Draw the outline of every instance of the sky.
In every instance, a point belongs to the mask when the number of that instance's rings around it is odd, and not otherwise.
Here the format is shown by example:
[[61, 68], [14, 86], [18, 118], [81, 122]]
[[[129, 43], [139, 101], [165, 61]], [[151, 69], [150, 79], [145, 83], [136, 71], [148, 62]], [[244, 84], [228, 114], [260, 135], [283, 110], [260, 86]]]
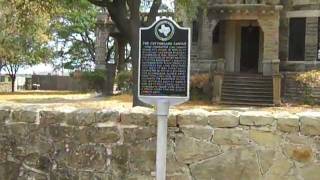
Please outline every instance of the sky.
[[[62, 70], [62, 69], [58, 71], [54, 71], [54, 69], [53, 65], [49, 64], [42, 64], [44, 63], [36, 65], [35, 65], [31, 67], [31, 66], [24, 67], [19, 70], [17, 74], [36, 74], [45, 75], [49, 74], [54, 75], [68, 75], [69, 73], [69, 71], [67, 70]], [[173, 4], [174, 0], [163, 0], [162, 2], [168, 6], [168, 7], [173, 9]], [[1, 74], [6, 74], [5, 68], [4, 67], [0, 73]]]

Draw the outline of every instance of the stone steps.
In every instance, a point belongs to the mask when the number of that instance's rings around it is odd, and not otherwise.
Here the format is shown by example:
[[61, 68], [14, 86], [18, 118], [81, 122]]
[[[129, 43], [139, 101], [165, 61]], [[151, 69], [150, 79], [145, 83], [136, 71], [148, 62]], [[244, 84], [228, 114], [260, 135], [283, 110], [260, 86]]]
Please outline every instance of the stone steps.
[[271, 76], [264, 76], [257, 74], [225, 74], [222, 87], [222, 104], [235, 105], [258, 106], [273, 106], [273, 80]]

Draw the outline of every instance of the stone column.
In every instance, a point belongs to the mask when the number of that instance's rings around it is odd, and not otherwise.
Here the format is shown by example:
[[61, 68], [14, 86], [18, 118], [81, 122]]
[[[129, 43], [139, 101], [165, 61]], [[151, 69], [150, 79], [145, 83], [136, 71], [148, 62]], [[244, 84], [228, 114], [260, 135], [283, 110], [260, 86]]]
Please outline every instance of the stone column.
[[273, 104], [276, 105], [280, 105], [281, 103], [281, 76], [280, 74], [277, 74], [273, 75]]
[[[306, 20], [306, 25], [305, 52], [305, 61], [310, 62], [314, 61], [313, 62], [317, 61], [318, 42], [318, 17], [307, 17]], [[316, 66], [312, 63], [307, 63], [306, 65], [306, 69], [310, 69], [314, 67], [312, 66]], [[309, 66], [311, 67], [308, 67]]]
[[224, 72], [224, 67], [225, 61], [224, 59], [220, 59], [216, 62], [215, 66], [212, 67], [211, 70], [213, 81], [213, 96], [212, 101], [213, 103], [217, 103], [221, 102], [222, 91], [222, 87]]
[[202, 18], [198, 18], [202, 20], [198, 23], [200, 24], [199, 31], [199, 37], [198, 46], [199, 58], [202, 60], [211, 60], [213, 56], [212, 53], [213, 49], [212, 38], [212, 33], [218, 22], [218, 20], [209, 20], [206, 14], [202, 14]]
[[107, 40], [109, 36], [110, 32], [110, 25], [109, 18], [108, 14], [101, 14], [97, 16], [96, 29], [96, 45], [95, 49], [96, 55], [96, 70], [105, 70], [106, 68], [106, 63], [107, 45]]
[[[262, 30], [264, 34], [263, 57], [263, 75], [272, 75], [275, 73], [272, 71], [279, 71], [279, 62], [280, 64], [279, 55], [279, 12], [272, 11], [274, 12], [266, 12], [271, 14], [270, 15], [268, 14], [264, 15], [264, 16], [259, 18], [258, 21]], [[275, 64], [276, 66], [272, 65]]]

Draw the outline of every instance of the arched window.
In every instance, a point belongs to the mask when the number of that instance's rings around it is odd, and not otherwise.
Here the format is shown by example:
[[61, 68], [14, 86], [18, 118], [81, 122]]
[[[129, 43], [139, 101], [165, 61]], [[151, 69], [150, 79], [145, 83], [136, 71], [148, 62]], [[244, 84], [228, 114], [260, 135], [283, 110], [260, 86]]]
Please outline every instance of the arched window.
[[220, 29], [220, 23], [218, 23], [212, 33], [212, 43], [214, 44], [219, 43]]
[[198, 33], [199, 35], [198, 22], [197, 21], [193, 21], [192, 26], [192, 42], [198, 42]]

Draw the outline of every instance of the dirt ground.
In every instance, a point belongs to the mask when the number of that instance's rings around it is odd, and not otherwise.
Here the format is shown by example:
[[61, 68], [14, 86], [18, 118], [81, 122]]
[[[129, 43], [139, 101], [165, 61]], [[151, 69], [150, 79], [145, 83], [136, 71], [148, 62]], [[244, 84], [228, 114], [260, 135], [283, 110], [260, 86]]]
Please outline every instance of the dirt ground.
[[[70, 108], [86, 108], [93, 109], [116, 108], [128, 108], [132, 107], [132, 96], [127, 94], [121, 95], [116, 95], [112, 97], [102, 97], [101, 95], [94, 93], [84, 93], [64, 91], [22, 91], [24, 92], [8, 93], [0, 93], [0, 106], [12, 106], [17, 107], [34, 105], [39, 106], [46, 108], [62, 108], [66, 107]], [[251, 107], [233, 106], [229, 106], [215, 105], [210, 103], [210, 101], [190, 101], [183, 104], [172, 108], [181, 110], [192, 109], [204, 109], [209, 111], [220, 110], [237, 110], [241, 111], [254, 110], [263, 110], [277, 112], [286, 111], [296, 113], [294, 112], [313, 111], [320, 111], [320, 107], [318, 106], [299, 105], [285, 104], [279, 107]]]

